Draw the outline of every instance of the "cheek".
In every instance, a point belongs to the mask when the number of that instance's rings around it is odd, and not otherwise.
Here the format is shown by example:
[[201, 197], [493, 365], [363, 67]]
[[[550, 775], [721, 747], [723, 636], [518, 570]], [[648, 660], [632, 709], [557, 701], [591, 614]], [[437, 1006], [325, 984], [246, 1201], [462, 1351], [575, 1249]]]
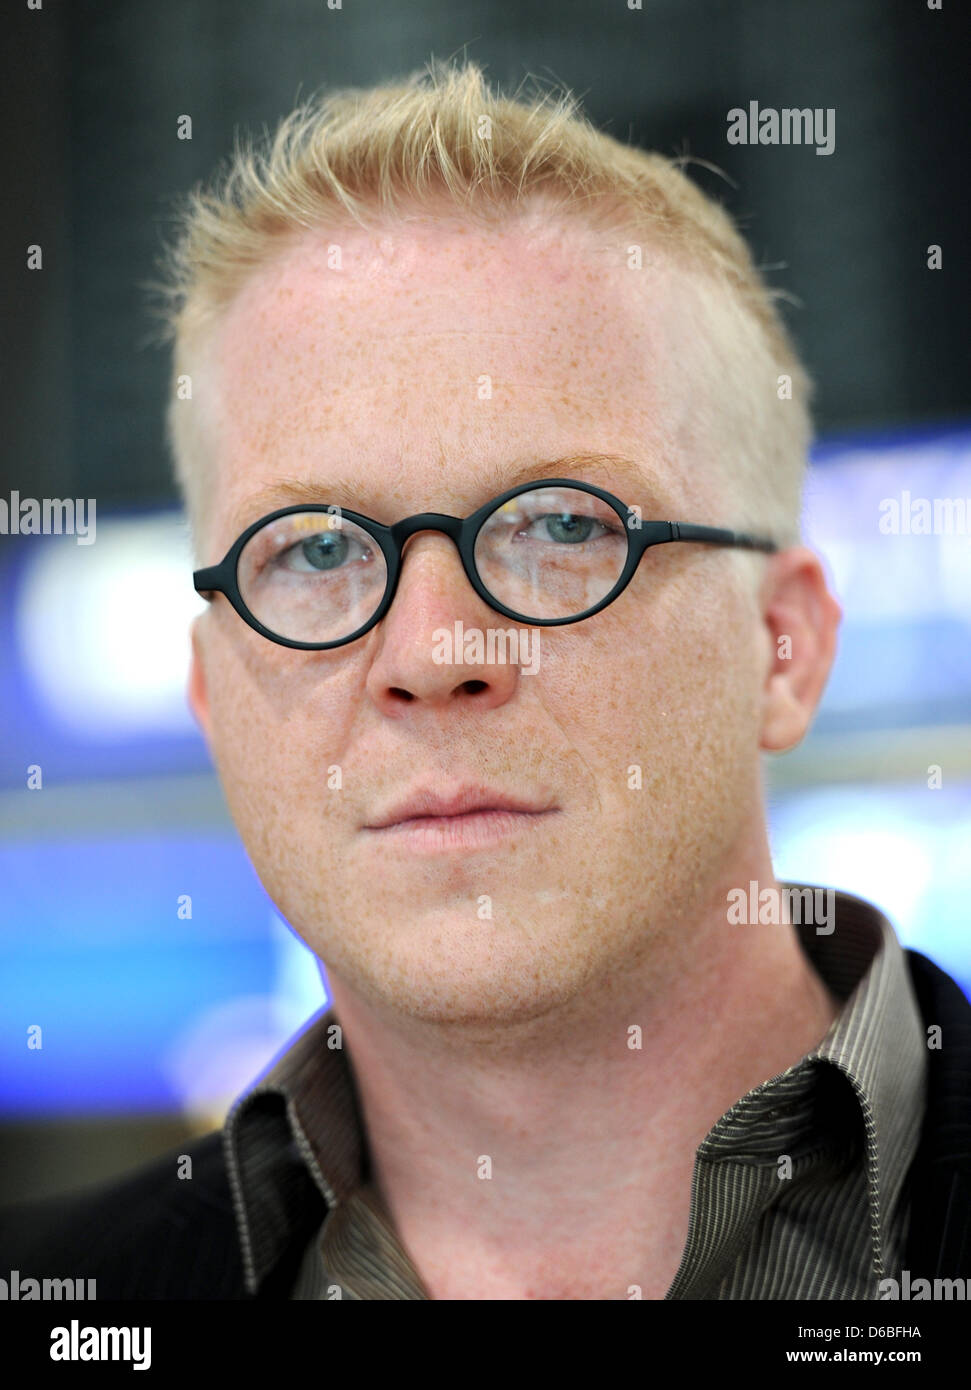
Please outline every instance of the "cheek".
[[278, 878], [277, 867], [289, 866], [294, 857], [312, 852], [318, 865], [335, 852], [348, 819], [354, 820], [355, 791], [354, 764], [349, 752], [361, 703], [362, 667], [346, 662], [333, 664], [268, 644], [258, 634], [230, 631], [213, 634], [207, 665], [212, 734], [212, 753], [232, 818], [264, 883]]
[[[719, 566], [712, 576], [692, 576], [699, 582], [693, 603], [681, 605], [681, 616], [670, 652], [668, 734], [669, 746], [677, 752], [673, 773], [685, 804], [706, 805], [706, 816], [728, 822], [745, 813], [760, 770], [759, 741], [760, 721], [758, 643], [759, 629], [752, 603], [744, 591], [730, 584], [731, 576]], [[724, 583], [717, 584], [720, 569]]]
[[274, 836], [274, 827], [282, 802], [281, 792], [287, 781], [287, 753], [284, 741], [273, 737], [273, 731], [258, 698], [247, 698], [246, 688], [228, 681], [213, 704], [213, 755], [230, 812], [246, 848], [258, 861], [266, 844]]
[[[673, 755], [697, 742], [698, 728], [754, 708], [758, 687], [759, 630], [754, 605], [723, 565], [688, 561], [678, 566], [677, 556], [645, 557], [641, 570], [615, 605], [560, 637], [545, 640], [540, 686], [554, 713], [564, 720], [574, 741], [596, 747], [613, 747], [619, 757], [633, 739], [671, 748]], [[662, 579], [662, 563], [682, 571]]]
[[249, 634], [234, 614], [227, 614], [224, 621], [211, 632], [207, 649], [206, 672], [212, 723], [213, 754], [221, 770], [224, 765], [231, 774], [237, 766], [244, 766], [250, 752], [258, 759], [266, 737], [267, 715], [259, 667], [259, 652], [254, 646], [259, 634]]
[[296, 734], [296, 722], [292, 714], [292, 699], [284, 694], [285, 681], [276, 652], [257, 649], [247, 633], [227, 635], [220, 632], [213, 637], [207, 669], [211, 720], [211, 750], [230, 811], [249, 852], [256, 858], [292, 810], [296, 778], [300, 775], [302, 739]]
[[564, 658], [558, 715], [620, 816], [632, 812], [628, 784], [639, 779], [647, 795], [636, 800], [636, 816], [657, 826], [667, 819], [682, 821], [687, 807], [696, 812], [700, 803], [746, 784], [758, 763], [759, 705], [759, 628], [754, 603], [745, 589], [734, 583], [728, 566], [688, 560], [681, 572], [660, 585], [647, 573], [639, 589], [632, 583], [628, 616], [621, 604], [599, 616], [605, 620], [585, 644], [579, 644]]

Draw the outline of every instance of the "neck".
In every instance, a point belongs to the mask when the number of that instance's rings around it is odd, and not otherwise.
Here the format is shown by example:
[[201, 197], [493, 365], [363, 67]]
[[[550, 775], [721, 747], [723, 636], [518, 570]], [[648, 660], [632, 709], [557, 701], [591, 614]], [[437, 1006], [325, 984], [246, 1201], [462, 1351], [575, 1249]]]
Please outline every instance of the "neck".
[[[841, 1007], [806, 960], [792, 925], [727, 925], [727, 885], [721, 882], [687, 918], [675, 915], [649, 955], [551, 1012], [502, 1025], [430, 1023], [371, 1002], [332, 975], [330, 991], [349, 1049], [365, 1122], [375, 1180], [400, 1235], [433, 1297], [625, 1297], [628, 1283], [657, 1283], [650, 1296], [662, 1297], [676, 1270], [688, 1229], [695, 1149], [711, 1127], [743, 1094], [794, 1064], [822, 1038]], [[730, 876], [730, 883], [775, 884], [766, 846], [763, 862]], [[562, 1285], [563, 1269], [584, 1271]], [[470, 1278], [476, 1292], [460, 1293]]]

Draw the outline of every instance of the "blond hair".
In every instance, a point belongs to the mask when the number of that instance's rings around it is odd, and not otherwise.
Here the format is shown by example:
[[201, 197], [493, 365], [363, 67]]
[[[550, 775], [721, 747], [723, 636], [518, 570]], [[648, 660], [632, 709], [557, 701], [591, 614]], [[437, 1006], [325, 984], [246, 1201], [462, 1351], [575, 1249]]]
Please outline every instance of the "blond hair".
[[426, 68], [396, 83], [313, 96], [292, 111], [258, 146], [248, 139], [209, 184], [187, 193], [175, 213], [177, 231], [162, 260], [163, 280], [152, 283], [163, 342], [173, 343], [172, 392], [165, 422], [176, 479], [197, 538], [206, 508], [207, 470], [198, 432], [176, 388], [210, 331], [251, 274], [309, 230], [349, 222], [372, 229], [411, 210], [441, 210], [444, 201], [476, 225], [495, 225], [540, 197], [552, 217], [580, 219], [590, 227], [643, 232], [653, 246], [704, 273], [728, 291], [705, 304], [713, 332], [705, 347], [708, 368], [718, 372], [733, 415], [724, 432], [734, 488], [745, 514], [733, 521], [759, 526], [784, 545], [799, 539], [802, 482], [811, 433], [809, 406], [811, 383], [778, 312], [776, 300], [787, 296], [765, 284], [730, 216], [682, 173], [682, 161], [627, 146], [592, 126], [569, 91], [538, 91], [528, 101], [493, 93], [476, 64], [453, 65], [432, 59]]

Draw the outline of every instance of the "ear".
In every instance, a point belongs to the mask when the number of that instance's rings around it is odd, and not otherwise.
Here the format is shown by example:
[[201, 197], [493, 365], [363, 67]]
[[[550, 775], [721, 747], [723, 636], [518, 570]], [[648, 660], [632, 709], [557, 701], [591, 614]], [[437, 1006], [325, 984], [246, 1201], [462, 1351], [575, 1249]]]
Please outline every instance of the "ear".
[[829, 591], [819, 558], [810, 550], [799, 545], [774, 555], [766, 569], [762, 591], [763, 619], [770, 644], [768, 664], [763, 694], [760, 746], [765, 751], [786, 751], [800, 742], [810, 725], [831, 669], [836, 649], [836, 633], [843, 614], [839, 604]]
[[191, 656], [187, 687], [187, 700], [208, 744], [211, 734], [208, 695], [202, 652], [202, 643], [199, 633], [199, 626], [206, 613], [201, 613], [194, 618], [190, 626], [191, 646]]

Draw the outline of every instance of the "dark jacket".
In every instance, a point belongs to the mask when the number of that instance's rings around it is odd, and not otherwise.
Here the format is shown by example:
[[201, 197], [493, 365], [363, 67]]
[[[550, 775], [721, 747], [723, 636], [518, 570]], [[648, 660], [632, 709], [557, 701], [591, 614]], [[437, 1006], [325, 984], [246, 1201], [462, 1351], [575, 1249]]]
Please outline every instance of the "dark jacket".
[[[247, 1299], [238, 1236], [219, 1130], [181, 1147], [193, 1160], [191, 1180], [177, 1178], [174, 1152], [118, 1179], [65, 1196], [34, 1201], [0, 1211], [0, 1278], [16, 1269], [25, 1278], [96, 1278], [98, 1299]], [[971, 1005], [951, 978], [920, 953], [908, 950], [905, 954], [925, 1027], [940, 1025], [941, 1047], [929, 1049], [927, 1105], [920, 1146], [909, 1174], [911, 1217], [905, 1264], [913, 1279], [971, 1277]], [[324, 1217], [325, 1204], [308, 1172], [302, 1229], [259, 1293], [259, 1298], [287, 1298], [306, 1245]]]

